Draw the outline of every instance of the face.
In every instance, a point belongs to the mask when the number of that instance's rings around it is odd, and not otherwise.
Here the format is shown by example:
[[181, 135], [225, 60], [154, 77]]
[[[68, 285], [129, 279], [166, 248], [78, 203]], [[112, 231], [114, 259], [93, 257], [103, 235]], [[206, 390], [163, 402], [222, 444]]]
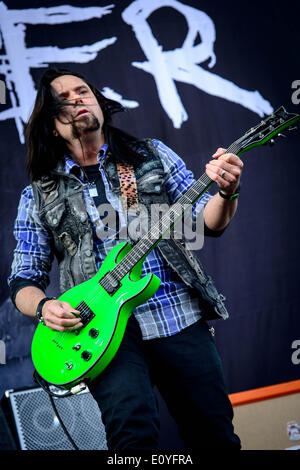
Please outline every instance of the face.
[[102, 111], [94, 94], [89, 87], [81, 78], [71, 75], [64, 75], [52, 80], [51, 85], [59, 97], [70, 104], [64, 107], [58, 117], [54, 119], [55, 128], [54, 135], [59, 135], [65, 140], [69, 142], [75, 139], [96, 131], [101, 130], [104, 120]]

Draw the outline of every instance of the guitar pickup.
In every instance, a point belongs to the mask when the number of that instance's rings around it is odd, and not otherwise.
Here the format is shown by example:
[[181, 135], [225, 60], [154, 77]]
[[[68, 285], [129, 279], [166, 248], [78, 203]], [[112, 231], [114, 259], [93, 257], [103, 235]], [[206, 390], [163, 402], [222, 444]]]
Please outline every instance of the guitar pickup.
[[121, 285], [120, 281], [115, 278], [111, 273], [112, 272], [108, 272], [99, 282], [100, 284], [110, 296], [114, 295], [117, 290], [121, 287]]
[[83, 300], [76, 308], [80, 313], [81, 323], [82, 321], [83, 326], [86, 326], [95, 316], [94, 312], [91, 309]]

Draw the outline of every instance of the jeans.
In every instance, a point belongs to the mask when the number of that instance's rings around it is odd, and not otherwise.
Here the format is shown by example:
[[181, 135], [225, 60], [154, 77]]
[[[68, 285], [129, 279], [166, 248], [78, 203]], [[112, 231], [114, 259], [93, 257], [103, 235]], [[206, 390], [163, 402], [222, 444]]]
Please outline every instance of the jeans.
[[234, 433], [232, 422], [233, 412], [226, 390], [220, 359], [206, 322], [201, 320], [170, 337], [143, 341], [138, 323], [131, 314], [120, 348], [109, 365], [89, 387], [92, 394], [99, 405], [106, 430], [108, 450], [158, 450], [159, 432], [159, 417], [156, 397], [152, 387], [156, 385], [178, 427], [179, 432], [187, 448], [196, 451], [207, 448], [240, 449], [240, 440]]

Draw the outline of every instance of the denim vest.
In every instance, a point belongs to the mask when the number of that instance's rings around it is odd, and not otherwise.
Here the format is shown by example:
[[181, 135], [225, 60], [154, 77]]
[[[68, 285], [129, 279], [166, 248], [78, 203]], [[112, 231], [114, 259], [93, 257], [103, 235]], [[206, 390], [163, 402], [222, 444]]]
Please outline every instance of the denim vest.
[[[91, 222], [86, 210], [81, 181], [73, 174], [64, 174], [64, 163], [60, 162], [50, 175], [32, 183], [33, 191], [40, 219], [44, 226], [52, 233], [54, 251], [59, 263], [60, 277], [60, 291], [64, 292], [74, 286], [91, 278], [97, 272], [93, 250], [93, 232]], [[169, 238], [162, 239], [156, 247], [164, 258], [186, 285], [198, 293], [203, 317], [209, 320], [228, 317], [228, 313], [224, 304], [225, 297], [217, 292], [210, 276], [206, 274], [197, 256], [186, 247], [184, 236], [179, 240], [172, 231]], [[148, 210], [149, 218], [151, 204], [169, 204], [169, 200], [164, 183], [165, 172], [162, 162], [150, 138], [130, 144], [133, 148], [146, 157], [135, 170], [139, 203], [143, 204]], [[103, 167], [113, 192], [119, 197], [121, 193], [118, 173], [116, 163], [108, 151]], [[132, 239], [132, 245], [137, 241]]]

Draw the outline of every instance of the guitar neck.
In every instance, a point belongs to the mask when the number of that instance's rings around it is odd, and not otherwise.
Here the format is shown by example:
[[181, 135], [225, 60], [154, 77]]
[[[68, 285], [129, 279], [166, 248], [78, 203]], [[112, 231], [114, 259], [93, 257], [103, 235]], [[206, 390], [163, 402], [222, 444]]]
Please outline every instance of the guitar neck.
[[[141, 260], [145, 258], [163, 237], [166, 233], [172, 229], [177, 221], [183, 218], [184, 214], [210, 187], [215, 182], [204, 173], [196, 182], [161, 218], [157, 223], [153, 224], [148, 232], [139, 240], [125, 257], [117, 264], [115, 268], [104, 277], [105, 283], [100, 282], [103, 287], [116, 286], [123, 277]], [[251, 128], [241, 137], [234, 142], [227, 148], [226, 153], [232, 153], [239, 155], [246, 152], [254, 147], [265, 144], [269, 141], [273, 146], [274, 142], [273, 137], [281, 136], [286, 137], [279, 133], [286, 129], [290, 131], [298, 128], [293, 126], [300, 120], [300, 116], [296, 114], [288, 113], [282, 105], [271, 115], [256, 126]]]
[[[174, 226], [176, 222], [183, 218], [186, 211], [213, 185], [214, 181], [204, 173], [188, 191], [174, 204], [170, 208], [161, 218], [158, 222], [154, 224], [146, 234], [142, 237], [125, 257], [118, 264], [111, 273], [116, 280], [119, 281], [142, 259], [146, 257], [159, 242], [165, 234], [169, 232]], [[238, 154], [242, 147], [239, 144], [239, 140], [236, 140], [226, 151], [227, 154], [228, 152]]]

